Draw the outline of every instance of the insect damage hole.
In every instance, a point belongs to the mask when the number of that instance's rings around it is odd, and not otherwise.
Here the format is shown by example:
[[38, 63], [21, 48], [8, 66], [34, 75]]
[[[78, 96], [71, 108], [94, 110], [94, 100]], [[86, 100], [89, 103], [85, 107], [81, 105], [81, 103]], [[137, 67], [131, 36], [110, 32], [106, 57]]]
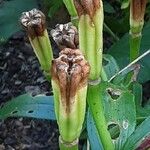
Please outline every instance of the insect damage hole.
[[120, 128], [118, 124], [116, 123], [112, 123], [108, 125], [108, 130], [110, 133], [112, 139], [114, 140], [118, 138], [120, 134]]
[[103, 66], [107, 66], [109, 63], [109, 61], [104, 58], [102, 64], [103, 62]]
[[109, 95], [110, 95], [113, 100], [117, 100], [120, 96], [121, 95], [121, 91], [118, 89], [116, 89], [108, 88], [107, 91]]
[[28, 113], [33, 113], [34, 111], [33, 110], [29, 110]]
[[15, 114], [19, 112], [17, 110], [13, 110], [15, 111], [11, 112], [11, 114]]

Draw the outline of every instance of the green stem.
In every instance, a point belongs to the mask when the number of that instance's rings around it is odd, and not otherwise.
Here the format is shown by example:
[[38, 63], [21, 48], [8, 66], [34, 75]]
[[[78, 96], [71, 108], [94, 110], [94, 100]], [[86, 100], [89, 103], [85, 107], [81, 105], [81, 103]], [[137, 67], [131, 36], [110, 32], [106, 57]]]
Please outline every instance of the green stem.
[[64, 3], [71, 17], [71, 21], [73, 24], [74, 25], [77, 27], [78, 27], [78, 23], [79, 21], [77, 13], [74, 5], [73, 0], [63, 0]]
[[108, 27], [106, 23], [104, 21], [104, 27], [111, 36], [117, 41], [119, 41], [119, 37], [118, 39], [117, 35], [114, 34], [112, 30]]
[[103, 105], [103, 103], [101, 95], [99, 92], [100, 90], [100, 84], [96, 85], [89, 85], [88, 90], [87, 98], [90, 109], [91, 112], [96, 126], [97, 130], [103, 146], [104, 148], [104, 150], [114, 150], [114, 146], [112, 142], [110, 134], [107, 129], [107, 126], [104, 114]]
[[131, 62], [136, 59], [139, 55], [140, 51], [139, 53], [140, 49], [141, 40], [141, 36], [140, 32], [137, 36], [133, 36], [135, 35], [131, 33], [130, 38], [130, 42], [129, 40], [130, 44], [130, 62]]
[[78, 150], [78, 142], [74, 143], [70, 143], [70, 144], [63, 142], [60, 140], [60, 136], [59, 139], [59, 146], [60, 150]]

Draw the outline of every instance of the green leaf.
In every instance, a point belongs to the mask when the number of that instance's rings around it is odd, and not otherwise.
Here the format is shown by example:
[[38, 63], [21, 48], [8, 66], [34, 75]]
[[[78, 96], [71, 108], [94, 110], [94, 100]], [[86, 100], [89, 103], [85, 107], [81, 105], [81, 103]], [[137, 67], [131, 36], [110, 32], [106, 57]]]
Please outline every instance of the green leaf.
[[[129, 35], [127, 34], [121, 38], [121, 40], [114, 44], [109, 50], [109, 54], [110, 54], [116, 59], [118, 64], [120, 68], [124, 68], [127, 64], [128, 66], [129, 60]], [[141, 68], [140, 73], [138, 78], [139, 82], [141, 82], [142, 83], [147, 81], [150, 80], [150, 65], [149, 65], [150, 63], [149, 56], [144, 57], [140, 62], [141, 66]], [[142, 35], [143, 35], [141, 44], [141, 48], [140, 53], [142, 54], [149, 49], [150, 49], [150, 44], [149, 40], [150, 32], [150, 23], [148, 23], [146, 27], [144, 29]]]
[[108, 13], [115, 13], [115, 10], [114, 9], [108, 2], [104, 1], [104, 11]]
[[98, 135], [98, 134], [95, 124], [93, 120], [93, 118], [90, 112], [90, 110], [88, 110], [87, 117], [87, 127], [88, 137], [90, 144], [92, 150], [103, 150], [103, 147]]
[[148, 117], [150, 116], [150, 104], [148, 104], [143, 107], [142, 106], [142, 85], [137, 82], [134, 82], [132, 86], [133, 93], [135, 96], [136, 109], [137, 113], [137, 119], [138, 121], [142, 121]]
[[115, 74], [118, 72], [119, 72], [119, 68], [117, 64], [115, 59], [110, 55], [106, 54], [104, 54], [103, 57], [103, 67], [105, 71], [105, 72], [107, 75], [108, 80]]
[[55, 1], [57, 0], [50, 0], [48, 6], [49, 4], [49, 8], [48, 15], [50, 18], [54, 16], [55, 14], [60, 8], [61, 7], [63, 6], [63, 1], [61, 0]]
[[134, 96], [127, 90], [121, 87], [111, 84], [107, 82], [103, 82], [105, 83], [101, 83], [101, 87], [100, 92], [102, 95], [102, 96], [104, 103], [104, 108], [106, 120], [108, 125], [111, 126], [115, 125], [119, 126], [120, 131], [119, 137], [118, 137], [114, 139], [115, 147], [116, 150], [121, 150], [124, 144], [128, 138], [133, 132], [135, 128], [136, 124], [136, 113], [134, 100]]
[[46, 96], [40, 95], [33, 97], [32, 96], [28, 94], [24, 94], [9, 101], [2, 106], [0, 110], [0, 119], [5, 119], [9, 117], [29, 117], [43, 119], [55, 120], [54, 106], [53, 101], [53, 97], [51, 96]]
[[37, 7], [37, 3], [36, 0], [13, 0], [9, 1], [4, 1], [1, 3], [0, 4], [0, 43], [5, 42], [6, 42], [9, 37], [14, 33], [20, 30], [19, 18], [20, 18], [22, 12], [27, 11], [36, 7]]
[[133, 150], [137, 148], [144, 139], [148, 136], [150, 136], [150, 115], [147, 119], [142, 122], [132, 134], [128, 139], [125, 144], [123, 148], [123, 150]]
[[121, 7], [122, 9], [126, 9], [129, 5], [130, 1], [128, 0], [121, 0]]

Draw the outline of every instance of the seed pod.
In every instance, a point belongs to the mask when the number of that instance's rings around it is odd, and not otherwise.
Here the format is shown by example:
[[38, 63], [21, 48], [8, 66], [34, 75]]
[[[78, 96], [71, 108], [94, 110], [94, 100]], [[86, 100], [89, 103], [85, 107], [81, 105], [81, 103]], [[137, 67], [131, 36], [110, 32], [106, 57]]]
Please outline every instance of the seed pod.
[[88, 77], [90, 68], [89, 65], [82, 54], [78, 49], [73, 50], [68, 48], [66, 48], [60, 52], [60, 57], [52, 61], [52, 85], [54, 93], [55, 103], [55, 111], [58, 124], [61, 137], [65, 142], [71, 142], [75, 140], [79, 137], [84, 119], [85, 113], [86, 104], [87, 82]]
[[83, 53], [88, 61], [91, 67], [90, 76], [89, 75], [90, 80], [95, 80], [99, 78], [100, 76], [102, 64], [102, 58], [103, 40], [103, 33], [102, 35], [103, 27], [103, 5], [101, 0], [74, 0], [74, 2], [79, 18], [79, 48]]
[[131, 29], [133, 33], [138, 33], [140, 29], [140, 31], [141, 31], [143, 27], [144, 21], [145, 10], [146, 6], [147, 0], [131, 0], [130, 5], [130, 23]]
[[45, 19], [45, 15], [40, 11], [36, 9], [32, 9], [32, 10], [27, 12], [23, 12], [21, 17], [20, 20], [22, 25], [25, 29], [26, 30], [31, 44], [38, 59], [40, 63], [42, 68], [44, 71], [49, 73], [49, 71], [51, 67], [51, 61], [53, 57], [52, 50], [50, 42], [47, 31], [45, 27], [46, 26]]
[[54, 40], [58, 46], [60, 50], [64, 49], [65, 48], [70, 48], [74, 49], [78, 48], [79, 41], [78, 40], [78, 32], [76, 27], [71, 24], [73, 23], [68, 23], [66, 24], [57, 24], [55, 29], [51, 30], [51, 34]]

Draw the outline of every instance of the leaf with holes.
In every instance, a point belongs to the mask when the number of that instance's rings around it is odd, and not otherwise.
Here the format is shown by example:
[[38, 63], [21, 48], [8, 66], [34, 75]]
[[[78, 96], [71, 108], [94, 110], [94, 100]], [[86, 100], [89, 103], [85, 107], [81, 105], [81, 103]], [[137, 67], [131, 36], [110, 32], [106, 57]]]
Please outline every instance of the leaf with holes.
[[[126, 142], [122, 150], [133, 150], [137, 148], [144, 140], [145, 142], [145, 140], [148, 136], [150, 139], [150, 116], [145, 120], [143, 121], [131, 135]], [[148, 149], [146, 147], [146, 146], [145, 144], [145, 148], [144, 146], [143, 149], [144, 150]], [[146, 144], [150, 144], [148, 143], [144, 143]]]
[[95, 125], [91, 114], [90, 111], [91, 110], [88, 110], [87, 117], [87, 130], [88, 136], [90, 143], [91, 149], [94, 150], [103, 150], [103, 147], [98, 135], [98, 133]]
[[133, 82], [132, 90], [133, 88], [133, 93], [135, 96], [136, 109], [137, 113], [137, 121], [142, 121], [148, 117], [150, 116], [150, 104], [145, 104], [147, 105], [142, 106], [142, 85], [137, 82], [135, 82], [134, 84]]
[[[104, 102], [104, 108], [106, 120], [108, 125], [108, 129], [110, 129], [112, 134], [118, 132], [119, 134], [117, 138], [116, 135], [112, 135], [111, 135], [114, 141], [116, 150], [121, 150], [124, 144], [130, 135], [134, 132], [136, 124], [136, 113], [134, 100], [134, 96], [127, 90], [123, 88], [116, 85], [111, 84], [107, 82], [103, 82], [105, 83], [101, 83], [101, 85], [100, 92]], [[119, 126], [119, 131], [114, 132], [112, 132], [113, 130], [116, 131]]]
[[[118, 64], [120, 68], [124, 68], [127, 64], [128, 66], [129, 60], [129, 37], [127, 33], [123, 38], [113, 45], [109, 50], [109, 54], [110, 54], [116, 59]], [[141, 66], [141, 70], [140, 71], [138, 80], [143, 83], [144, 82], [148, 81], [149, 79], [150, 81], [150, 61], [149, 56], [147, 56], [143, 58], [140, 62]], [[141, 49], [140, 53], [142, 54], [148, 50], [149, 48], [150, 50], [150, 44], [149, 40], [150, 32], [150, 22], [149, 22], [144, 29], [142, 34]]]
[[42, 119], [55, 120], [54, 107], [53, 101], [53, 97], [51, 96], [46, 96], [40, 95], [33, 97], [32, 96], [28, 94], [24, 94], [7, 102], [2, 108], [1, 106], [0, 113], [0, 119], [4, 119], [10, 117], [29, 117]]

